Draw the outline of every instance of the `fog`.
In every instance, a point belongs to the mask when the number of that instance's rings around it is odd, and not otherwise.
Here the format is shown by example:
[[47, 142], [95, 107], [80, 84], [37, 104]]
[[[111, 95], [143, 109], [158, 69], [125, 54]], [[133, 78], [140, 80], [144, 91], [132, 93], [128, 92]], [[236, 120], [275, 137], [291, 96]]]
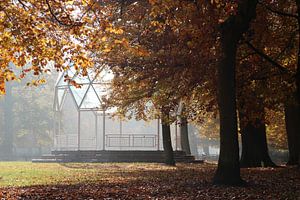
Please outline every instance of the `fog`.
[[[100, 96], [107, 93], [107, 86], [100, 86], [102, 81], [108, 81], [112, 79], [112, 74], [108, 71], [99, 74], [98, 80], [97, 84], [89, 84], [90, 80], [94, 79], [93, 73], [89, 73], [89, 78], [76, 76], [74, 71], [70, 70], [66, 72], [78, 82], [82, 84], [81, 88], [77, 89], [73, 86], [67, 84], [64, 80], [64, 73], [59, 73], [45, 74], [39, 77], [28, 74], [22, 81], [10, 81], [6, 83], [6, 94], [0, 97], [0, 160], [31, 160], [54, 151], [71, 150], [69, 151], [88, 150], [138, 150], [163, 151], [163, 144], [161, 132], [161, 122], [158, 120], [146, 121], [126, 120], [121, 122], [119, 119], [112, 119], [110, 115], [114, 109], [104, 112], [100, 108], [101, 100]], [[209, 156], [217, 157], [218, 151], [218, 142], [212, 143], [208, 140], [200, 139], [200, 135], [198, 130], [191, 124], [189, 126], [189, 136], [191, 152], [198, 159]], [[180, 137], [180, 126], [175, 123], [171, 125], [171, 133], [173, 150], [181, 150]], [[44, 78], [47, 83], [36, 86], [27, 86], [33, 79]], [[10, 68], [15, 72], [17, 77], [22, 72], [10, 62]]]
[[[33, 158], [37, 158], [44, 154], [50, 154], [52, 150], [67, 149], [76, 150], [77, 144], [77, 138], [73, 139], [73, 145], [70, 137], [69, 141], [62, 141], [58, 144], [57, 137], [55, 141], [55, 124], [58, 122], [54, 110], [55, 83], [58, 75], [57, 73], [46, 77], [48, 83], [37, 86], [26, 86], [26, 80], [20, 82], [8, 82], [6, 86], [6, 94], [0, 98], [0, 109], [1, 113], [0, 130], [0, 160], [30, 160]], [[135, 142], [139, 142], [138, 135], [142, 133], [149, 134], [147, 141], [139, 141], [148, 144], [147, 150], [163, 150], [161, 135], [159, 145], [156, 140], [151, 141], [150, 136], [158, 133], [160, 128], [157, 120], [146, 122], [131, 120], [124, 122], [120, 125], [119, 121], [106, 116], [106, 134], [119, 134], [121, 129], [123, 133], [122, 138], [111, 140], [110, 147], [107, 144], [107, 149], [112, 150], [139, 150], [142, 148], [132, 147], [128, 148], [128, 144], [133, 139], [126, 143], [126, 139], [127, 135], [136, 134], [137, 138]], [[82, 149], [86, 149], [99, 150], [103, 149], [103, 136], [101, 132], [103, 129], [103, 116], [98, 116], [96, 122], [94, 113], [82, 112], [81, 117], [82, 141]], [[60, 137], [68, 134], [76, 137], [78, 132], [77, 123], [77, 111], [73, 101], [66, 96], [64, 104], [65, 107], [61, 113]], [[203, 147], [208, 148], [200, 142], [198, 130], [190, 125], [189, 131], [192, 154], [199, 158], [204, 155], [208, 154], [207, 149], [205, 153]], [[171, 127], [174, 150], [180, 150], [179, 127], [173, 124]], [[210, 145], [209, 149], [209, 154], [216, 155], [219, 150]], [[117, 147], [113, 144], [121, 144], [120, 139], [123, 139], [123, 145]], [[94, 127], [97, 121], [98, 127]], [[97, 128], [97, 134], [91, 134], [96, 131]], [[100, 141], [96, 145], [96, 140]], [[91, 142], [86, 142], [90, 139]]]
[[1, 120], [0, 125], [0, 156], [1, 160], [29, 160], [44, 153], [49, 153], [52, 145], [53, 118], [54, 81], [57, 75], [54, 74], [45, 76], [47, 83], [39, 86], [26, 86], [26, 83], [29, 82], [31, 77], [26, 78], [21, 82], [14, 81], [6, 83], [6, 94], [0, 98], [0, 116]]
[[[80, 112], [80, 123], [78, 123], [78, 112], [76, 106], [76, 101], [73, 100], [71, 94], [66, 94], [61, 112], [54, 109], [55, 91], [55, 86], [58, 74], [56, 73], [46, 77], [48, 83], [37, 86], [26, 86], [26, 79], [21, 82], [8, 82], [6, 86], [6, 94], [0, 98], [0, 128], [0, 160], [30, 160], [34, 158], [38, 158], [45, 154], [50, 154], [52, 150], [68, 150], [77, 151], [78, 149], [83, 150], [163, 150], [161, 133], [160, 122], [156, 120], [148, 122], [132, 120], [125, 121], [121, 123], [118, 119], [113, 119], [108, 115], [103, 118], [102, 112]], [[218, 139], [208, 139], [202, 136], [198, 129], [189, 123], [189, 140], [192, 155], [197, 159], [204, 159], [213, 161], [217, 161], [219, 152], [219, 143]], [[181, 150], [180, 139], [179, 125], [171, 124], [172, 145], [174, 150]], [[287, 156], [285, 151], [278, 154], [277, 149], [271, 149], [271, 156], [280, 161], [285, 161]], [[78, 131], [80, 129], [80, 139], [78, 139]]]

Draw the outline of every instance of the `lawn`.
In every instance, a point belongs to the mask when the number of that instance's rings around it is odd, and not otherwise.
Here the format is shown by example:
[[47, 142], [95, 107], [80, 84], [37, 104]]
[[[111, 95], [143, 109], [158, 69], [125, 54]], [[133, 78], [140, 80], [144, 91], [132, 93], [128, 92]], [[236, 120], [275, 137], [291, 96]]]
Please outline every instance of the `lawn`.
[[140, 163], [122, 163], [88, 164], [71, 163], [61, 164], [48, 164], [24, 162], [0, 162], [0, 198], [7, 199], [252, 199], [300, 199], [300, 173], [299, 169], [293, 168], [272, 168], [242, 169], [242, 177], [248, 182], [248, 186], [244, 187], [227, 187], [215, 186], [210, 183], [216, 166], [212, 164], [179, 164], [175, 167], [169, 167], [162, 164]]
[[134, 172], [136, 173], [140, 171], [165, 171], [176, 170], [176, 168], [167, 166], [160, 164], [143, 164], [135, 163], [131, 164], [125, 163], [103, 163], [99, 164], [91, 163], [42, 163], [20, 162], [0, 162], [0, 187], [4, 187], [15, 186], [20, 187], [24, 186], [43, 185], [70, 184], [99, 182], [100, 181], [110, 182], [112, 181], [133, 180], [137, 177], [129, 176]]

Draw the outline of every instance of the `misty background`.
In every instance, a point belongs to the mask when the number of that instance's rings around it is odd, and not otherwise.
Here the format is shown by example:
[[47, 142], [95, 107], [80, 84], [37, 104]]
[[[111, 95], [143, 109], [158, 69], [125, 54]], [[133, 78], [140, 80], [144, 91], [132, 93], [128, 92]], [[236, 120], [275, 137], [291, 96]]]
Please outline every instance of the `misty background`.
[[[55, 86], [58, 76], [56, 72], [45, 76], [47, 83], [37, 86], [26, 86], [26, 83], [33, 77], [29, 77], [21, 82], [8, 82], [6, 88], [6, 95], [0, 97], [0, 160], [24, 160], [29, 161], [34, 158], [37, 158], [45, 154], [50, 154], [53, 147], [54, 127], [55, 120], [53, 107], [55, 90]], [[198, 159], [204, 159], [214, 161], [218, 161], [219, 141], [218, 137], [211, 137], [205, 132], [214, 132], [216, 136], [218, 132], [218, 120], [210, 120], [210, 122], [202, 125], [189, 125], [189, 137], [191, 149], [191, 153]], [[287, 152], [285, 148], [274, 148], [270, 147], [270, 154], [273, 159], [278, 162], [285, 162], [287, 159]], [[68, 119], [63, 122], [72, 124], [78, 121], [72, 122], [72, 116]], [[128, 127], [133, 130], [135, 127]], [[72, 112], [68, 113], [72, 115]]]

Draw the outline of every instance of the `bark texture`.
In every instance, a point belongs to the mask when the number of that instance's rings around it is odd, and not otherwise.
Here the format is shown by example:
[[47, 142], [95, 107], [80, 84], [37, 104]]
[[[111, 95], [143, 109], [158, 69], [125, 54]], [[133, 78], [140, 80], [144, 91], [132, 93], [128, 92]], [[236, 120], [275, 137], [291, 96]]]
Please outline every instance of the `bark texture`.
[[[296, 78], [296, 88], [297, 86], [296, 92], [297, 104], [300, 105], [300, 34], [298, 34], [299, 38], [298, 39], [298, 58]], [[297, 7], [298, 21], [298, 29], [300, 29], [300, 0], [295, 0], [296, 2]], [[300, 168], [300, 147], [298, 150], [298, 165]], [[298, 143], [300, 143], [300, 136], [299, 138], [300, 133], [299, 131], [297, 132], [298, 138]], [[299, 108], [298, 116], [300, 119], [300, 110]]]
[[263, 100], [256, 92], [249, 89], [246, 94], [242, 94], [239, 100], [239, 121], [241, 133], [242, 145], [242, 153], [240, 163], [242, 167], [275, 167], [276, 165], [272, 161], [269, 155], [267, 142], [266, 131], [265, 116], [265, 112]]
[[258, 119], [254, 122], [248, 122], [246, 126], [245, 127], [241, 127], [242, 149], [241, 162], [240, 160], [241, 167], [275, 167], [276, 165], [271, 159], [269, 155], [267, 143], [266, 132], [266, 126], [265, 124], [262, 120]]
[[288, 142], [289, 157], [287, 165], [297, 165], [299, 161], [300, 151], [300, 140], [299, 136], [300, 128], [300, 120], [299, 111], [300, 113], [299, 107], [296, 103], [290, 102], [288, 102], [285, 106], [285, 118], [286, 130]]
[[236, 55], [238, 42], [241, 40], [243, 33], [248, 31], [250, 23], [255, 17], [258, 0], [242, 0], [238, 2], [238, 9], [236, 15], [231, 16], [225, 20], [225, 21], [221, 26], [221, 46], [223, 54], [218, 67], [218, 102], [220, 118], [220, 152], [217, 171], [214, 177], [214, 184], [237, 185], [243, 184], [243, 182], [240, 176], [239, 151], [236, 106], [236, 82], [235, 78], [236, 70]]

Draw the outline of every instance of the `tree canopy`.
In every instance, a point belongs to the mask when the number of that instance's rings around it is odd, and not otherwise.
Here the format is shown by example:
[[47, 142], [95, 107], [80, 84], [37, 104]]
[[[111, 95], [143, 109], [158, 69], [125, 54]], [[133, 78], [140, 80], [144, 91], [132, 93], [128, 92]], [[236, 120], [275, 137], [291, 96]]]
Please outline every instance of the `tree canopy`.
[[[0, 2], [0, 91], [5, 94], [5, 82], [10, 81], [19, 81], [29, 74], [37, 76], [27, 85], [36, 85], [46, 82], [41, 75], [52, 70], [65, 71], [72, 65], [83, 77], [90, 71], [101, 71], [104, 64], [115, 74], [112, 81], [111, 94], [107, 100], [108, 106], [118, 106], [118, 114], [129, 117], [135, 116], [140, 119], [163, 118], [162, 110], [167, 110], [169, 123], [176, 120], [178, 114], [197, 124], [203, 122], [203, 118], [219, 116], [220, 124], [220, 133], [221, 151], [217, 173], [215, 179], [216, 183], [234, 184], [241, 183], [239, 172], [239, 160], [238, 131], [244, 136], [250, 131], [253, 137], [260, 126], [262, 146], [267, 147], [266, 137], [267, 131], [275, 145], [281, 146], [285, 137], [268, 130], [283, 116], [285, 106], [292, 104], [296, 105], [300, 104], [299, 25], [299, 1], [267, 0], [236, 0], [232, 1], [222, 0], [164, 0], [151, 0], [147, 1], [129, 0], [96, 1], [92, 0], [66, 0], [62, 1], [54, 0], [39, 1], [29, 0], [5, 0]], [[67, 75], [65, 79], [76, 86], [81, 87]], [[184, 112], [179, 112], [181, 105], [185, 106]], [[270, 113], [278, 113], [278, 117], [270, 116]], [[230, 175], [232, 180], [226, 181]], [[13, 62], [15, 67], [10, 67]], [[300, 149], [298, 155], [300, 160]]]

